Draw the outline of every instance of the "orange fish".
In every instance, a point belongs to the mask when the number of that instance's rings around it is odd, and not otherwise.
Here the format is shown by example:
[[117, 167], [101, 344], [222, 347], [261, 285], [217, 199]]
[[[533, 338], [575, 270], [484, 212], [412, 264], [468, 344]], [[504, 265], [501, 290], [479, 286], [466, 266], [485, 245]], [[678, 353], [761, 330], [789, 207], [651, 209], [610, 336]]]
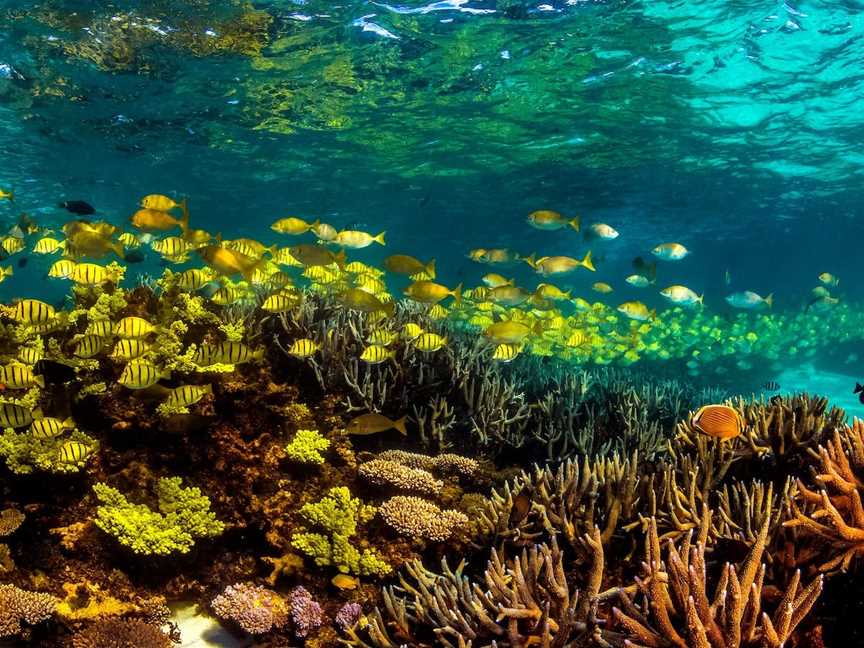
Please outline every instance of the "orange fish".
[[691, 423], [695, 429], [710, 436], [721, 439], [730, 439], [738, 436], [742, 433], [743, 423], [737, 410], [727, 405], [707, 405], [699, 409], [691, 419]]

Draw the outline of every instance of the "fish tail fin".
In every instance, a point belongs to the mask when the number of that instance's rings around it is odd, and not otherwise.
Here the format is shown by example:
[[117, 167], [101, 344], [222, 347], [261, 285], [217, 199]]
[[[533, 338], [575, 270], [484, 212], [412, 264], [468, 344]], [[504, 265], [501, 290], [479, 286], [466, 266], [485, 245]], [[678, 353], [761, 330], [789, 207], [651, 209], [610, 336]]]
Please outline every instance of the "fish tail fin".
[[578, 215], [568, 221], [569, 225], [577, 232], [581, 231], [580, 230], [581, 222], [581, 217]]
[[61, 424], [62, 429], [71, 429], [76, 427], [74, 419], [70, 416], [71, 417], [67, 417]]
[[31, 410], [31, 415], [34, 420], [38, 420], [44, 418], [44, 414], [41, 408], [37, 407], [38, 408]]
[[429, 275], [431, 279], [435, 279], [436, 275], [436, 265], [435, 267], [436, 262], [434, 258], [426, 264], [425, 268], [425, 272]]
[[13, 191], [11, 191], [7, 193], [7, 196], [10, 202], [15, 202], [15, 192]]
[[386, 245], [385, 240], [385, 231], [381, 231], [377, 236], [373, 237], [373, 240], [383, 246]]
[[656, 321], [657, 317], [657, 313], [656, 308], [654, 309], [652, 309], [650, 313], [650, 318], [652, 321]]
[[404, 436], [407, 436], [407, 431], [405, 425], [407, 419], [407, 415], [401, 416], [401, 418], [394, 422], [393, 427], [398, 431]]
[[[263, 360], [265, 355], [266, 347], [262, 346], [255, 350], [252, 354], [252, 360], [257, 361]], [[212, 386], [210, 386], [211, 391], [206, 393], [212, 393]]]
[[13, 274], [13, 268], [11, 265], [7, 267], [0, 270], [0, 274], [2, 274], [2, 276], [12, 276]]
[[35, 377], [34, 375], [34, 381], [40, 388], [44, 389], [46, 385], [45, 381], [44, 376], [40, 375], [36, 375]]
[[278, 246], [279, 245], [275, 244], [267, 248], [265, 248], [265, 252], [269, 253], [271, 257], [275, 257], [278, 253]]
[[580, 263], [582, 266], [593, 272], [596, 272], [596, 269], [592, 262], [591, 258], [592, 254], [590, 250], [589, 250], [583, 259]]
[[311, 231], [316, 229], [316, 228], [320, 226], [321, 222], [320, 219], [316, 218], [313, 222], [309, 224], [308, 229], [307, 231]]
[[522, 261], [524, 261], [531, 267], [536, 270], [537, 266], [536, 258], [535, 253], [532, 252], [528, 257], [523, 257]]
[[340, 270], [344, 270], [346, 263], [347, 258], [344, 248], [334, 255], [336, 263]]
[[462, 297], [462, 283], [459, 283], [452, 292], [452, 295], [454, 299], [456, 304], [460, 304]]
[[188, 207], [188, 199], [184, 197], [179, 204], [179, 206], [182, 211], [182, 215], [179, 222], [182, 231], [184, 235], [188, 232], [189, 228], [189, 223], [190, 217]]
[[771, 308], [773, 304], [773, 293], [765, 297], [764, 301], [768, 307], [769, 308]]
[[698, 304], [704, 306], [704, 292], [703, 294], [698, 296], [697, 300], [696, 300]]

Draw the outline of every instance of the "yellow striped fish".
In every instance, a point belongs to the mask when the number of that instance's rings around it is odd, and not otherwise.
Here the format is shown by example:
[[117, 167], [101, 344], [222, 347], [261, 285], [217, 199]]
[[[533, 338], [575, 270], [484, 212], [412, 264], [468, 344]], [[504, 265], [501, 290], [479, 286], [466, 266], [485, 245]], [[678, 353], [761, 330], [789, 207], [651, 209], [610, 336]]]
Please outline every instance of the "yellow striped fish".
[[223, 286], [214, 292], [210, 298], [213, 303], [224, 306], [232, 304], [240, 300], [244, 296], [244, 291], [235, 286]]
[[369, 364], [380, 364], [395, 356], [395, 351], [388, 350], [387, 348], [382, 346], [373, 344], [367, 347], [360, 356], [360, 359]]
[[492, 358], [502, 362], [510, 362], [522, 351], [522, 344], [507, 343], [496, 346]]
[[75, 421], [70, 417], [64, 420], [51, 417], [44, 417], [46, 418], [37, 419], [32, 422], [30, 426], [30, 432], [33, 437], [45, 439], [54, 438], [61, 435], [66, 430], [75, 429]]
[[436, 320], [440, 320], [445, 318], [448, 314], [448, 310], [443, 306], [439, 304], [434, 304], [429, 310], [428, 314], [430, 318]]
[[166, 398], [165, 403], [171, 406], [178, 407], [186, 407], [197, 403], [207, 395], [212, 393], [212, 385], [208, 384], [206, 385], [186, 385], [180, 386], [171, 390]]
[[157, 327], [146, 320], [136, 316], [127, 316], [118, 321], [114, 329], [114, 334], [123, 338], [140, 338], [145, 337], [156, 330]]
[[298, 295], [291, 293], [279, 293], [267, 297], [261, 306], [262, 310], [272, 313], [283, 313], [289, 310], [297, 304], [299, 300]]
[[402, 330], [402, 334], [405, 338], [409, 340], [413, 340], [424, 333], [424, 331], [417, 323], [410, 322], [403, 325]]
[[194, 248], [188, 242], [181, 237], [177, 236], [171, 236], [164, 239], [156, 240], [151, 243], [151, 248], [164, 257], [176, 259], [183, 258]]
[[312, 340], [307, 338], [303, 338], [294, 341], [288, 351], [289, 354], [298, 358], [306, 358], [311, 356], [320, 349], [319, 345]]
[[418, 349], [425, 352], [433, 352], [439, 350], [447, 344], [447, 338], [438, 335], [434, 333], [424, 333], [413, 340], [413, 345]]
[[286, 247], [287, 248], [279, 248], [273, 256], [273, 261], [279, 265], [283, 265], [293, 267], [305, 267], [298, 260], [291, 255], [290, 248]]
[[28, 389], [36, 385], [44, 389], [45, 385], [44, 378], [40, 375], [35, 375], [31, 367], [27, 365], [18, 363], [13, 363], [0, 368], [0, 383], [11, 389]]
[[9, 266], [5, 268], [0, 268], [0, 284], [8, 277], [13, 276], [13, 270], [12, 266]]
[[104, 338], [112, 337], [114, 324], [108, 319], [102, 319], [100, 320], [94, 320], [90, 322], [85, 330], [85, 335], [97, 335]]
[[48, 276], [54, 278], [59, 278], [68, 279], [74, 270], [76, 265], [75, 261], [68, 259], [62, 259], [55, 262], [49, 269]]
[[11, 255], [21, 251], [26, 247], [23, 239], [13, 236], [6, 236], [0, 242], [0, 246], [7, 255]]
[[0, 404], [0, 426], [7, 427], [18, 428], [28, 426], [32, 423], [34, 419], [42, 418], [41, 410], [31, 410], [20, 405], [13, 403], [4, 402]]
[[203, 269], [197, 268], [191, 268], [177, 275], [177, 284], [182, 290], [189, 291], [199, 290], [212, 280], [212, 275]]
[[125, 338], [117, 341], [110, 355], [112, 359], [130, 361], [139, 358], [150, 351], [151, 345], [142, 339], [134, 338]]
[[247, 345], [237, 342], [225, 341], [214, 345], [210, 344], [201, 345], [197, 350], [193, 361], [201, 367], [217, 363], [224, 364], [239, 364], [251, 361], [260, 360], [264, 357], [265, 348], [261, 347], [253, 351]]
[[130, 232], [124, 232], [118, 237], [118, 241], [127, 249], [134, 249], [140, 247], [141, 243], [137, 236]]
[[91, 263], [77, 263], [68, 278], [77, 284], [87, 286], [97, 286], [115, 280], [115, 276], [106, 267]]
[[19, 347], [17, 356], [19, 361], [29, 365], [35, 365], [44, 355], [42, 351], [36, 348], [27, 346], [29, 347]]
[[104, 337], [94, 334], [90, 334], [83, 337], [78, 341], [72, 354], [77, 358], [88, 359], [94, 357], [103, 351], [108, 341]]
[[136, 359], [129, 362], [124, 368], [118, 380], [121, 385], [133, 390], [144, 389], [153, 385], [162, 379], [170, 378], [171, 372], [168, 370], [161, 370], [149, 361], [140, 359]]
[[380, 346], [388, 346], [396, 340], [397, 334], [393, 332], [382, 329], [377, 329], [370, 332], [366, 339], [368, 343]]
[[34, 253], [44, 255], [54, 253], [65, 249], [65, 241], [59, 241], [56, 239], [49, 237], [43, 237], [35, 243], [33, 250]]
[[31, 325], [38, 324], [45, 324], [53, 321], [56, 317], [56, 312], [53, 306], [41, 301], [33, 299], [22, 299], [16, 306], [13, 317], [17, 322]]
[[76, 465], [81, 464], [86, 461], [93, 452], [93, 448], [85, 444], [76, 441], [72, 441], [64, 444], [59, 450], [58, 455], [58, 462], [69, 465]]

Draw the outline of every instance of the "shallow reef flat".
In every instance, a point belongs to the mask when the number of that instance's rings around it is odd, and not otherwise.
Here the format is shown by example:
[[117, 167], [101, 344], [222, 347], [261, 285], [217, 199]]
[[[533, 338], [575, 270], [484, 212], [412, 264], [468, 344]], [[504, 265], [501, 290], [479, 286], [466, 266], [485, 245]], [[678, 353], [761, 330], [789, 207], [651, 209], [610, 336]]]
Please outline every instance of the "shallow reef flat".
[[[164, 283], [125, 290], [110, 285], [78, 291], [65, 326], [40, 335], [47, 355], [75, 344], [100, 308], [117, 327], [129, 317], [149, 318], [159, 366], [170, 367], [152, 387], [132, 389], [116, 383], [127, 368], [99, 357], [64, 364], [74, 369], [74, 380], [50, 364], [41, 367], [47, 380], [17, 400], [22, 409], [73, 421], [75, 427], [52, 436], [11, 422], [0, 440], [2, 475], [0, 633], [27, 646], [168, 646], [181, 639], [168, 605], [189, 601], [219, 618], [240, 642], [263, 646], [753, 646], [830, 646], [838, 601], [847, 601], [864, 547], [861, 495], [864, 478], [864, 428], [822, 398], [804, 394], [748, 400], [623, 368], [576, 369], [570, 364], [527, 356], [505, 365], [486, 362], [487, 348], [411, 303], [397, 303], [385, 327], [398, 332], [409, 322], [451, 338], [445, 349], [419, 354], [397, 343], [393, 360], [378, 365], [357, 361], [376, 317], [344, 307], [332, 296], [308, 293], [278, 316], [253, 307], [224, 309]], [[725, 398], [743, 422], [741, 435], [723, 442], [692, 427], [689, 412]], [[200, 367], [189, 359], [224, 329], [262, 350]], [[372, 411], [391, 423], [409, 413], [406, 437], [397, 429], [375, 429], [352, 422]], [[32, 324], [8, 325], [4, 339], [7, 354], [31, 335]], [[169, 383], [198, 386], [188, 403], [169, 400]], [[296, 341], [323, 340], [314, 355], [297, 354]]]

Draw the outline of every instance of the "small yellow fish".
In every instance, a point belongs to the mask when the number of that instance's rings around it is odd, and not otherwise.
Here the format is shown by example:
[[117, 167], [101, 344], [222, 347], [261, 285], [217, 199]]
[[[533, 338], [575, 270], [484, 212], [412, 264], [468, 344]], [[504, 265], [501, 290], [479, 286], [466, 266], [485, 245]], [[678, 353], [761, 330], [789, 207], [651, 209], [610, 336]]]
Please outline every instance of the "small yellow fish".
[[360, 359], [369, 364], [379, 364], [384, 362], [391, 358], [395, 357], [395, 351], [392, 351], [382, 346], [373, 344], [365, 348], [361, 354]]
[[138, 211], [130, 217], [131, 224], [138, 229], [145, 232], [162, 231], [168, 231], [179, 227], [185, 233], [189, 227], [189, 215], [187, 210], [183, 214], [179, 219], [164, 211], [151, 208], [145, 208]]
[[518, 306], [526, 302], [532, 297], [532, 293], [525, 289], [517, 286], [509, 285], [501, 285], [489, 291], [488, 299], [497, 304], [507, 306]]
[[160, 240], [156, 240], [151, 243], [151, 248], [164, 257], [170, 259], [181, 259], [185, 260], [186, 255], [194, 248], [184, 238], [177, 236], [172, 236]]
[[14, 203], [15, 196], [14, 191], [8, 190], [0, 189], [0, 200], [7, 200]]
[[140, 338], [130, 338], [126, 339], [121, 339], [117, 341], [109, 357], [117, 360], [130, 361], [141, 357], [148, 353], [151, 349], [151, 345]]
[[410, 341], [416, 338], [420, 335], [424, 333], [423, 329], [417, 324], [412, 322], [408, 322], [402, 326], [402, 335]]
[[97, 335], [104, 338], [107, 338], [113, 335], [113, 323], [108, 319], [99, 319], [88, 323], [88, 325], [85, 331], [85, 335], [91, 335], [89, 334]]
[[435, 304], [449, 296], [453, 297], [456, 303], [461, 302], [461, 292], [462, 284], [457, 285], [452, 291], [445, 286], [429, 281], [416, 281], [408, 286], [402, 293], [413, 300], [424, 303]]
[[295, 217], [287, 217], [278, 220], [271, 225], [272, 230], [279, 233], [291, 235], [301, 235], [317, 227], [321, 223], [317, 220], [313, 223], [309, 223], [302, 219]]
[[340, 293], [337, 297], [338, 302], [349, 309], [367, 313], [378, 311], [386, 312], [388, 315], [392, 315], [394, 308], [394, 304], [385, 304], [373, 294], [358, 288], [353, 288]]
[[696, 304], [703, 305], [703, 296], [697, 295], [693, 290], [681, 285], [672, 285], [660, 291], [661, 295], [672, 303], [684, 306], [695, 306]]
[[539, 273], [545, 276], [556, 274], [562, 274], [571, 272], [582, 266], [592, 272], [596, 271], [591, 258], [591, 251], [588, 251], [583, 259], [579, 260], [571, 257], [561, 256], [543, 257], [535, 261], [533, 255], [527, 258], [525, 262], [530, 265]]
[[503, 362], [509, 362], [516, 358], [522, 350], [522, 344], [507, 343], [497, 345], [493, 353], [492, 359]]
[[35, 419], [42, 418], [41, 410], [33, 410], [14, 403], [4, 402], [0, 404], [0, 426], [5, 427], [17, 428], [29, 426]]
[[445, 318], [448, 314], [448, 310], [440, 304], [433, 304], [430, 308], [427, 314], [431, 319], [436, 320], [440, 320]]
[[520, 255], [507, 249], [491, 249], [478, 248], [469, 251], [468, 256], [471, 260], [481, 263], [505, 265], [517, 262], [520, 259]]
[[94, 334], [88, 334], [81, 338], [77, 343], [73, 352], [74, 356], [79, 358], [86, 359], [92, 358], [102, 352], [105, 348], [107, 344], [107, 340], [102, 336]]
[[185, 291], [193, 291], [201, 289], [208, 283], [213, 280], [213, 276], [209, 269], [192, 268], [182, 272], [176, 276], [178, 286]]
[[541, 298], [555, 300], [555, 301], [570, 300], [571, 298], [571, 291], [563, 291], [555, 285], [546, 283], [540, 283], [535, 290], [535, 295]]
[[25, 364], [17, 363], [13, 363], [8, 365], [0, 367], [0, 383], [10, 389], [28, 389], [36, 384], [43, 389], [45, 386], [45, 379], [40, 375], [35, 375], [32, 368]]
[[86, 461], [94, 451], [92, 447], [77, 441], [73, 441], [65, 444], [59, 449], [58, 456], [58, 462], [69, 465], [79, 465]]
[[501, 275], [496, 273], [488, 273], [482, 277], [483, 283], [488, 287], [493, 289], [506, 286], [514, 286], [514, 279], [507, 279]]
[[292, 293], [279, 293], [270, 296], [265, 299], [261, 306], [262, 310], [275, 314], [284, 313], [292, 309], [299, 303], [300, 299], [299, 295]]
[[602, 282], [595, 282], [592, 286], [592, 290], [599, 293], [603, 294], [607, 294], [613, 292], [613, 288], [608, 283]]
[[0, 246], [7, 255], [12, 255], [21, 251], [26, 247], [23, 239], [16, 236], [5, 236], [0, 241]]
[[49, 237], [44, 237], [37, 241], [33, 248], [33, 252], [40, 255], [51, 254], [65, 249], [66, 243], [65, 241], [59, 241], [56, 239]]
[[119, 235], [118, 240], [125, 248], [131, 249], [135, 249], [141, 246], [141, 242], [138, 237], [134, 234], [130, 232], [125, 232]]
[[411, 256], [405, 255], [390, 255], [384, 261], [384, 265], [387, 270], [394, 273], [409, 276], [424, 272], [429, 276], [429, 279], [434, 279], [436, 274], [435, 265], [435, 259], [430, 260], [426, 265], [419, 260]]
[[327, 242], [333, 241], [337, 235], [337, 230], [331, 225], [324, 223], [318, 223], [317, 225], [313, 225], [311, 229], [312, 231], [318, 239]]
[[675, 261], [680, 260], [691, 253], [684, 246], [678, 243], [665, 243], [659, 245], [652, 249], [652, 253], [660, 259], [668, 261]]
[[527, 219], [528, 223], [533, 227], [540, 230], [546, 230], [550, 231], [559, 230], [568, 226], [577, 232], [580, 230], [580, 217], [577, 216], [571, 219], [567, 219], [557, 212], [549, 210], [539, 210], [531, 213]]
[[78, 263], [73, 268], [68, 278], [77, 284], [87, 286], [95, 286], [116, 280], [116, 276], [106, 267], [91, 263]]
[[203, 344], [198, 348], [193, 361], [198, 365], [204, 367], [214, 364], [240, 364], [263, 359], [266, 350], [263, 346], [254, 350], [246, 345], [239, 342], [224, 341], [217, 344]]
[[399, 419], [394, 421], [385, 416], [375, 413], [369, 413], [357, 417], [351, 420], [345, 427], [345, 433], [353, 435], [367, 435], [379, 433], [391, 429], [395, 429], [400, 432], [403, 436], [407, 436], [407, 431], [405, 427], [407, 416], [404, 416]]
[[185, 209], [186, 205], [186, 199], [178, 203], [169, 197], [158, 194], [151, 194], [144, 197], [140, 202], [140, 206], [145, 209], [151, 209], [166, 212], [175, 208]]
[[35, 347], [27, 346], [19, 347], [17, 357], [22, 362], [29, 365], [34, 365], [44, 357], [44, 353]]
[[436, 334], [427, 332], [422, 334], [413, 340], [412, 344], [418, 349], [425, 352], [434, 352], [444, 347], [447, 343], [447, 338]]
[[508, 320], [490, 324], [484, 331], [484, 336], [497, 344], [516, 343], [520, 343], [526, 338], [534, 332], [539, 332], [523, 322]]
[[35, 438], [48, 439], [54, 438], [60, 436], [64, 431], [75, 428], [75, 422], [71, 417], [64, 420], [50, 417], [45, 417], [33, 421], [30, 426], [30, 432]]
[[354, 590], [358, 588], [360, 584], [360, 580], [355, 576], [341, 573], [336, 575], [331, 579], [331, 583], [340, 590]]
[[187, 407], [197, 403], [207, 395], [212, 394], [212, 385], [209, 384], [205, 385], [185, 385], [177, 387], [171, 390], [164, 402], [168, 405], [174, 407]]
[[628, 301], [618, 306], [617, 310], [628, 318], [639, 321], [644, 321], [656, 318], [656, 309], [649, 311], [648, 307], [643, 303], [638, 301]]
[[318, 344], [312, 340], [307, 338], [303, 338], [294, 341], [288, 351], [289, 354], [298, 358], [308, 358], [315, 354], [320, 348]]
[[55, 262], [49, 269], [48, 276], [54, 278], [61, 278], [68, 279], [73, 272], [77, 264], [73, 261], [69, 259], [62, 259]]
[[385, 232], [382, 232], [375, 236], [373, 236], [365, 232], [352, 230], [339, 231], [333, 241], [337, 245], [354, 249], [361, 249], [369, 246], [374, 242], [384, 246], [385, 244]]
[[822, 272], [818, 277], [823, 284], [835, 287], [839, 285], [840, 280], [835, 276], [827, 272]]
[[142, 338], [147, 336], [157, 330], [157, 327], [146, 320], [136, 316], [129, 316], [123, 318], [116, 323], [114, 330], [114, 334], [123, 338]]
[[137, 359], [129, 362], [124, 368], [118, 380], [120, 384], [130, 389], [136, 390], [145, 389], [152, 386], [162, 379], [170, 378], [171, 374], [170, 370], [161, 370], [147, 360]]
[[17, 303], [12, 317], [19, 323], [34, 325], [35, 324], [45, 324], [52, 321], [56, 318], [56, 312], [53, 306], [39, 300], [31, 299], [23, 299]]
[[366, 341], [371, 344], [386, 347], [393, 343], [397, 338], [397, 334], [391, 331], [388, 331], [384, 329], [376, 329], [367, 334]]
[[301, 265], [306, 267], [315, 266], [328, 266], [335, 263], [340, 267], [344, 267], [346, 260], [344, 250], [335, 254], [325, 247], [320, 245], [312, 244], [301, 244], [288, 248], [292, 257], [298, 261]]

